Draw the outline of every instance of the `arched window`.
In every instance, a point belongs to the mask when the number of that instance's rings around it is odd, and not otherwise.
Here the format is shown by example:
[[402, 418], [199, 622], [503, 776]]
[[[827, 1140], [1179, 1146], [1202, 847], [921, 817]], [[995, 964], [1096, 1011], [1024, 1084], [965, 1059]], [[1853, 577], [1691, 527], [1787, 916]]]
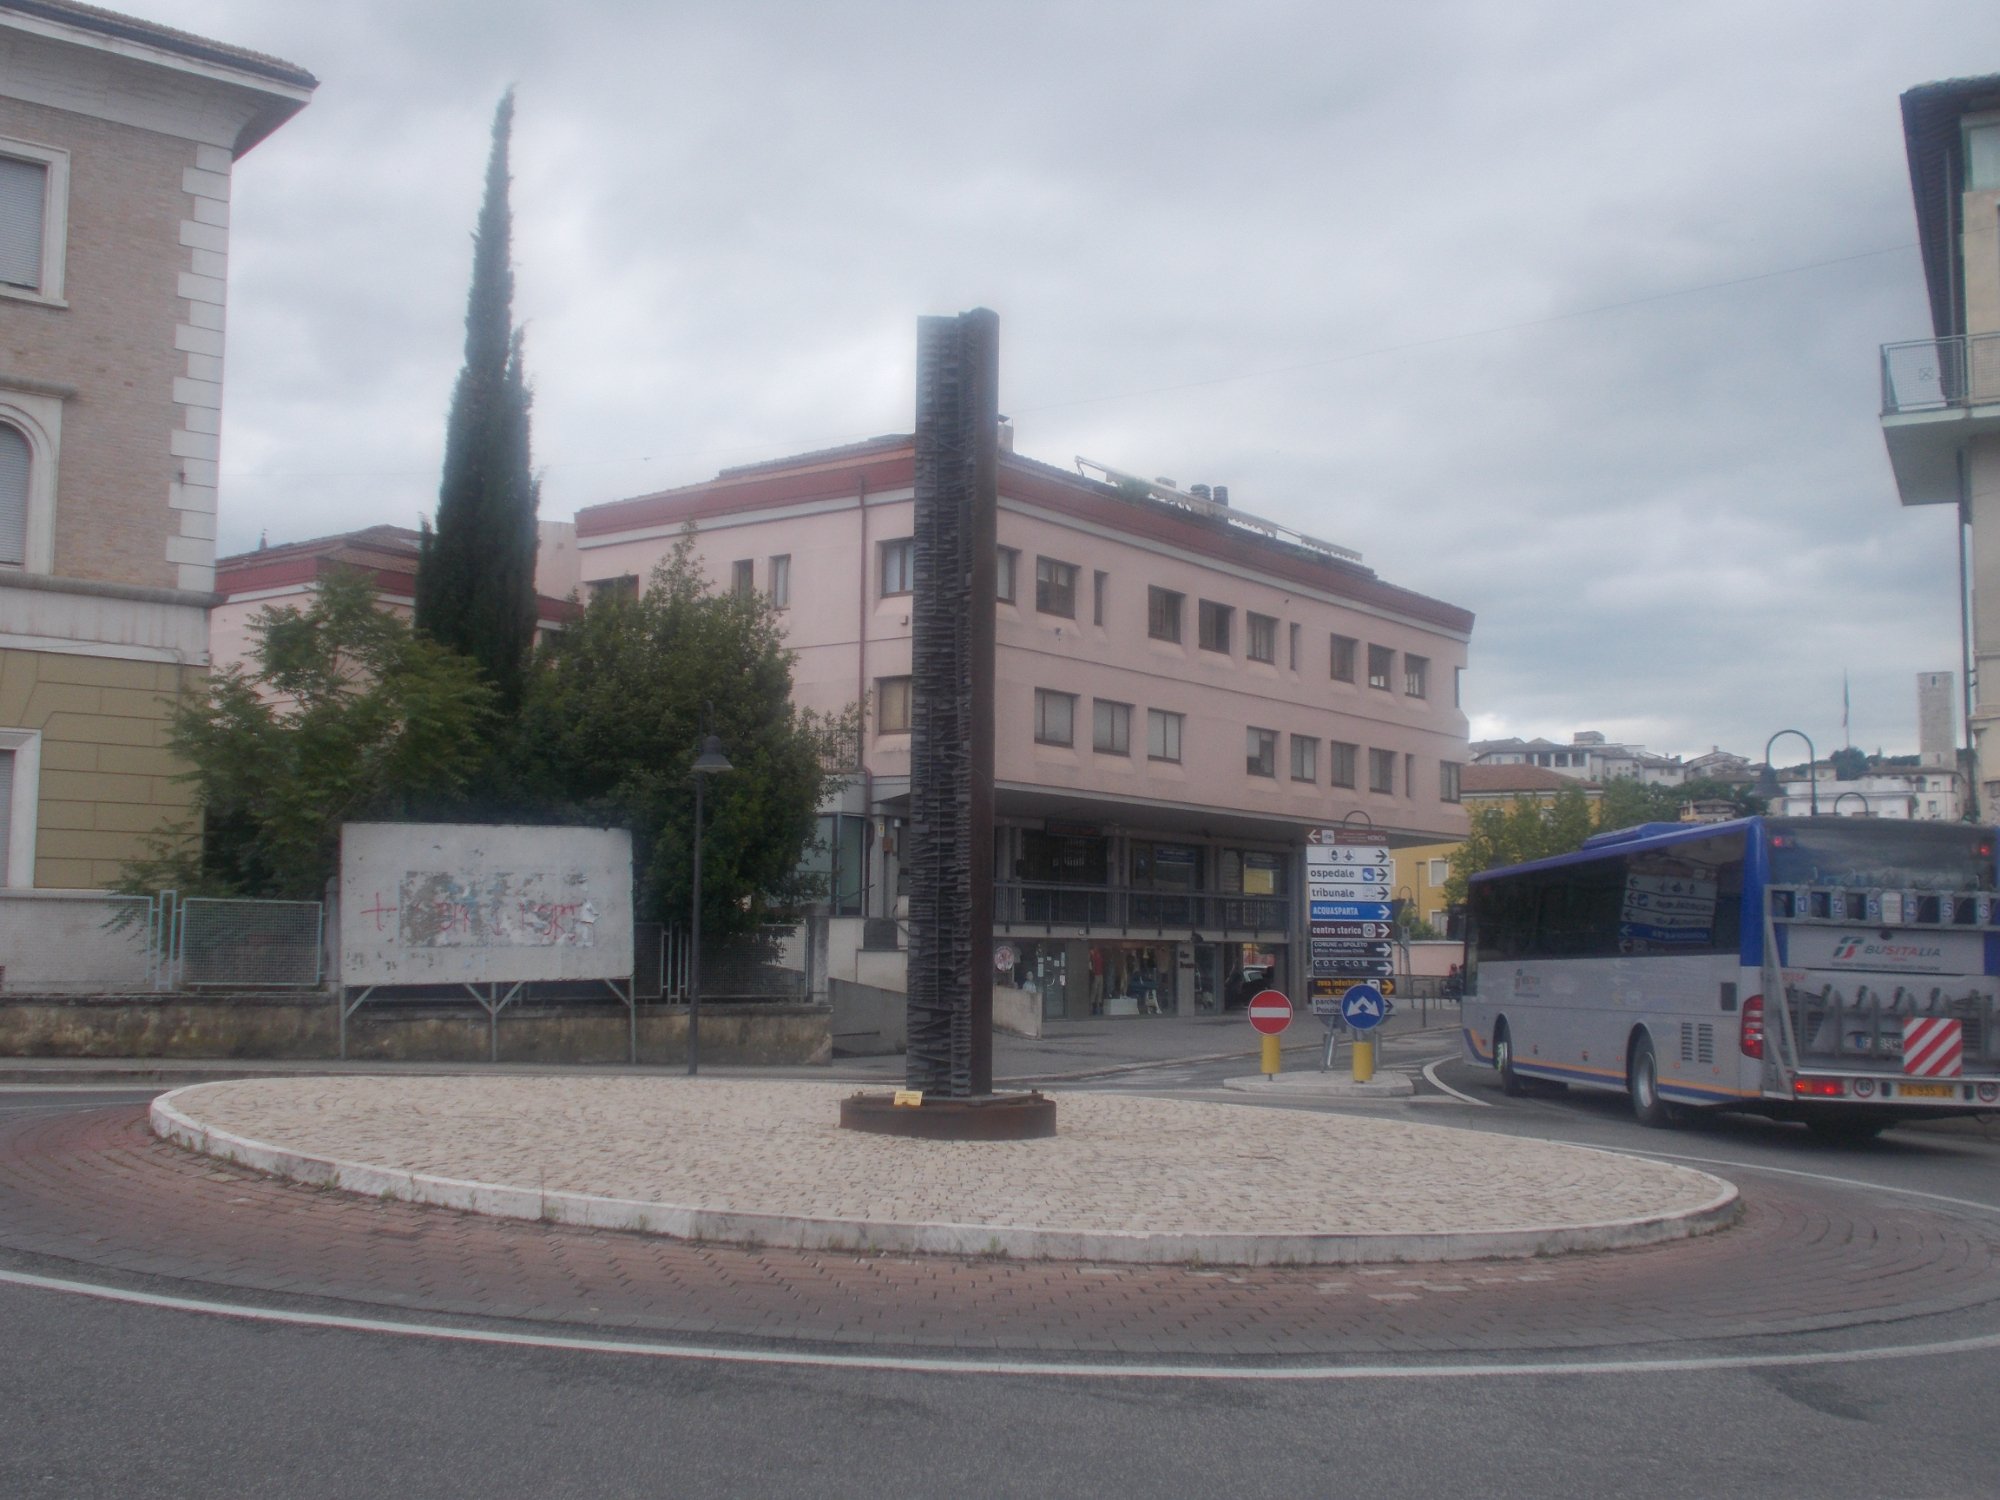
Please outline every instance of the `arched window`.
[[20, 566], [25, 563], [31, 491], [32, 455], [29, 441], [18, 428], [0, 422], [0, 565]]

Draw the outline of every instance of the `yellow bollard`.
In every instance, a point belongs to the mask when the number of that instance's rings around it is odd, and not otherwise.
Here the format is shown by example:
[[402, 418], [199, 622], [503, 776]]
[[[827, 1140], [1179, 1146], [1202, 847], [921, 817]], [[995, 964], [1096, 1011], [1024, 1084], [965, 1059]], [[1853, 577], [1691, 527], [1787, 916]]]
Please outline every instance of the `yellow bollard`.
[[1356, 1083], [1365, 1083], [1371, 1081], [1374, 1069], [1373, 1058], [1374, 1044], [1370, 1041], [1357, 1039], [1351, 1044], [1352, 1081]]
[[1264, 1035], [1261, 1040], [1261, 1069], [1264, 1074], [1274, 1077], [1280, 1071], [1280, 1041], [1278, 1035]]

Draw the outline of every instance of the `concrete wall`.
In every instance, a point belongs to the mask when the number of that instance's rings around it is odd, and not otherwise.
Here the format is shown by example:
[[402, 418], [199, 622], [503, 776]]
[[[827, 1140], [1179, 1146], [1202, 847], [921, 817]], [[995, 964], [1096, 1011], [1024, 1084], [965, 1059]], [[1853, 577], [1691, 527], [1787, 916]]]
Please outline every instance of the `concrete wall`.
[[[331, 1059], [338, 1055], [339, 1009], [331, 996], [131, 997], [0, 997], [0, 1057], [146, 1057], [200, 1059]], [[831, 1012], [823, 1007], [703, 1005], [701, 1056], [710, 1065], [776, 1066], [826, 1063], [832, 1055]], [[476, 1008], [362, 1006], [348, 1021], [349, 1059], [415, 1062], [486, 1062], [489, 1055], [488, 1018]], [[622, 1005], [509, 1006], [498, 1022], [500, 1062], [625, 1064], [628, 1056], [629, 1017]], [[686, 1057], [686, 1010], [642, 1005], [637, 1022], [641, 1065], [684, 1065]]]
[[832, 1013], [832, 1039], [835, 1052], [851, 1055], [882, 1055], [902, 1053], [907, 1045], [907, 996], [903, 992], [834, 978], [827, 983]]
[[[132, 992], [151, 989], [146, 901], [111, 898], [87, 891], [0, 891], [0, 990], [18, 993], [77, 993]], [[111, 925], [120, 915], [128, 919], [123, 926]]]

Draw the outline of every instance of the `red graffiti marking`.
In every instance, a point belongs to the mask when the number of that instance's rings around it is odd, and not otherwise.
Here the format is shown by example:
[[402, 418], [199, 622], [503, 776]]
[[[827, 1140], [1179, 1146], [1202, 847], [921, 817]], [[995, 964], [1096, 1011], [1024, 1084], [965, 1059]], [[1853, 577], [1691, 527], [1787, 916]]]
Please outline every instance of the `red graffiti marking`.
[[396, 915], [398, 908], [392, 905], [384, 905], [378, 890], [374, 895], [375, 905], [364, 910], [361, 915], [365, 917], [372, 916], [375, 920], [375, 931], [380, 932], [385, 931], [384, 917]]

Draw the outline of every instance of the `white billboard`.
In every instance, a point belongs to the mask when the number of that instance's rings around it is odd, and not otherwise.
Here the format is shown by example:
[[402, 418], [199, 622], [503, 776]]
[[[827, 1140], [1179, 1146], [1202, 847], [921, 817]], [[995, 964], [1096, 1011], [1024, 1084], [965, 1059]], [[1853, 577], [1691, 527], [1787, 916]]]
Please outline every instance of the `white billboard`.
[[347, 986], [629, 979], [633, 971], [632, 852], [628, 831], [597, 828], [357, 822], [343, 826], [340, 887], [340, 982]]

